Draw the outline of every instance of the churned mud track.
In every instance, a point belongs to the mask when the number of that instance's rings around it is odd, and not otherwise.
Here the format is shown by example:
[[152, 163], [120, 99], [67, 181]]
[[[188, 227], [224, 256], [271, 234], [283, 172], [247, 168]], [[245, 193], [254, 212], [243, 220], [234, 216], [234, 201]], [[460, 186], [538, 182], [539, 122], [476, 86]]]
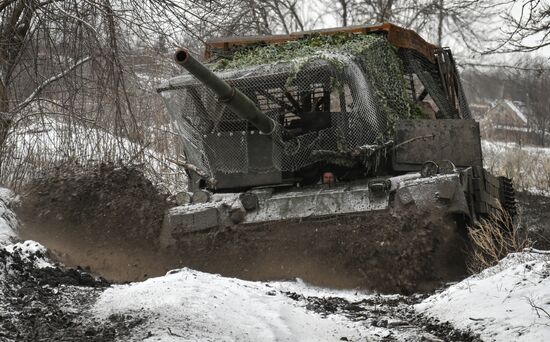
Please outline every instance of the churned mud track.
[[452, 218], [438, 208], [421, 212], [414, 206], [402, 207], [398, 210], [383, 210], [370, 212], [354, 217], [336, 217], [320, 220], [309, 219], [262, 224], [254, 226], [240, 225], [221, 230], [172, 236], [176, 241], [169, 248], [161, 246], [160, 239], [164, 214], [169, 205], [164, 194], [159, 193], [147, 179], [137, 170], [104, 165], [97, 168], [79, 170], [60, 170], [31, 184], [23, 195], [23, 202], [19, 215], [23, 222], [21, 237], [39, 241], [52, 250], [56, 258], [68, 266], [79, 266], [114, 282], [137, 281], [164, 274], [171, 269], [184, 267], [249, 280], [275, 280], [301, 278], [316, 285], [339, 288], [369, 288], [385, 293], [407, 293], [432, 290], [446, 281], [460, 279], [465, 273], [464, 238]]
[[309, 220], [291, 221], [253, 226], [238, 226], [233, 229], [213, 234], [199, 233], [176, 237], [177, 243], [172, 247], [173, 255], [177, 255], [189, 267], [203, 271], [251, 280], [272, 280], [300, 278], [312, 284], [335, 288], [369, 288], [385, 293], [408, 293], [433, 290], [446, 281], [460, 279], [465, 273], [464, 241], [453, 220], [438, 213], [417, 212], [412, 208], [403, 212], [378, 211], [355, 217], [337, 217], [325, 220]]
[[54, 257], [68, 266], [79, 266], [102, 276], [111, 281], [133, 281], [164, 274], [167, 268], [158, 263], [158, 241], [164, 212], [168, 205], [166, 200], [167, 195], [160, 193], [137, 169], [119, 168], [108, 164], [97, 167], [80, 169], [76, 168], [59, 169], [27, 186], [22, 193], [22, 204], [18, 212], [22, 225], [20, 234], [22, 238], [39, 241], [51, 250]]
[[[97, 313], [98, 298], [109, 284], [103, 280], [94, 278], [78, 269], [68, 269], [50, 264], [46, 267], [42, 264], [48, 260], [43, 252], [26, 253], [18, 247], [12, 250], [0, 249], [0, 318], [0, 341], [12, 342], [19, 341], [96, 341], [100, 342], [115, 341], [136, 341], [155, 336], [160, 330], [165, 330], [176, 339], [182, 338], [161, 323], [170, 318], [151, 313], [147, 309], [123, 311], [101, 318]], [[268, 290], [260, 302], [269, 303], [271, 297], [276, 307], [282, 303], [273, 296], [282, 295], [288, 297], [287, 302], [296, 301], [296, 305], [324, 318], [333, 315], [355, 322], [355, 326], [368, 341], [479, 341], [475, 335], [455, 329], [451, 326], [425, 317], [416, 313], [411, 306], [421, 300], [424, 296], [376, 295], [353, 296], [354, 301], [338, 297], [318, 297], [295, 292]], [[195, 332], [198, 336], [209, 331], [207, 326]], [[345, 336], [337, 336], [343, 341], [356, 339]], [[304, 288], [304, 292], [315, 293], [315, 289]], [[205, 310], [217, 310], [205, 303]], [[188, 317], [179, 327], [185, 327]], [[273, 284], [265, 283], [265, 287], [270, 288]], [[188, 309], [191, 314], [194, 310], [192, 305]], [[228, 279], [229, 284], [235, 286], [233, 281]], [[227, 304], [231, 310], [231, 300]], [[171, 311], [163, 315], [172, 315]]]
[[[307, 309], [325, 316], [332, 315], [342, 315], [351, 320], [363, 322], [365, 328], [371, 331], [375, 341], [456, 341], [465, 342], [482, 341], [478, 335], [469, 331], [463, 331], [456, 329], [448, 323], [444, 323], [415, 312], [412, 306], [420, 302], [425, 296], [421, 295], [407, 296], [396, 295], [390, 296], [372, 295], [358, 301], [351, 301], [337, 297], [322, 297], [305, 296], [292, 292], [285, 292], [287, 296], [297, 301], [304, 302]], [[348, 340], [344, 335], [341, 340]]]

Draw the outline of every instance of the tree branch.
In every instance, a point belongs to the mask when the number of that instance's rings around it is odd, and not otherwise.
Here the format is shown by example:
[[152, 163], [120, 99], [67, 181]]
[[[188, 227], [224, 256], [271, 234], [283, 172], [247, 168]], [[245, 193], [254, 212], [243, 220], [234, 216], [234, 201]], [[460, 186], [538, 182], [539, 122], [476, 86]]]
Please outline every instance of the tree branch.
[[90, 56], [83, 58], [79, 60], [74, 64], [70, 67], [62, 72], [47, 79], [36, 88], [24, 101], [17, 105], [13, 112], [17, 112], [22, 110], [32, 102], [44, 89], [46, 87], [52, 83], [58, 81], [64, 77], [76, 68], [92, 59]]

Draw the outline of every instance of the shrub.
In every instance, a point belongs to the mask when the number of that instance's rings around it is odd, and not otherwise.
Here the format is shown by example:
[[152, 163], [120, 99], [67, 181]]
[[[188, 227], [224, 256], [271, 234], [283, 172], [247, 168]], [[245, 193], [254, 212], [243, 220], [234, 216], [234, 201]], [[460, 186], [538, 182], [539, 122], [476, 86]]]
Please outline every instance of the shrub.
[[471, 244], [471, 248], [468, 265], [468, 268], [471, 273], [478, 273], [484, 269], [495, 265], [503, 258], [510, 253], [522, 251], [531, 246], [531, 241], [529, 240], [525, 231], [520, 229], [520, 224], [519, 220], [514, 220], [501, 206], [487, 217], [481, 219], [470, 229], [468, 233]]

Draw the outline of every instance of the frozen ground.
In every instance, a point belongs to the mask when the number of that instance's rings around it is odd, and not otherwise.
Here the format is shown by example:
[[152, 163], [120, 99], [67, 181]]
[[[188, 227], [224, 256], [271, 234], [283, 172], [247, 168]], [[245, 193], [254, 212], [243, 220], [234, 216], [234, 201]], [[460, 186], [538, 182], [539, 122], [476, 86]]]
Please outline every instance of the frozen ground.
[[536, 251], [529, 253], [521, 253], [511, 254], [497, 265], [448, 288], [444, 291], [431, 297], [416, 305], [416, 309], [438, 319], [451, 322], [456, 327], [478, 332], [483, 340], [490, 341], [550, 341], [550, 252]]
[[147, 318], [144, 324], [131, 333], [146, 340], [175, 341], [182, 337], [186, 340], [217, 341], [332, 341], [340, 339], [354, 341], [408, 341], [435, 340], [468, 341], [480, 339], [484, 341], [550, 341], [550, 252], [535, 251], [511, 254], [497, 265], [427, 298], [420, 296], [383, 296], [361, 292], [320, 289], [298, 282], [280, 282], [262, 283], [230, 279], [186, 269], [179, 270], [165, 276], [127, 285], [112, 286], [101, 294], [93, 309], [94, 314], [100, 317], [129, 314]]
[[94, 306], [94, 312], [100, 317], [108, 317], [113, 314], [139, 313], [148, 320], [133, 333], [136, 339], [142, 337], [146, 341], [160, 340], [165, 341], [191, 340], [212, 341], [323, 341], [338, 340], [343, 337], [354, 340], [365, 336], [360, 322], [353, 322], [335, 314], [325, 318], [318, 314], [309, 312], [301, 305], [281, 292], [282, 284], [269, 284], [242, 281], [194, 271], [189, 269], [181, 269], [165, 276], [134, 284], [111, 287], [104, 292]]
[[443, 340], [466, 341], [477, 340], [473, 335], [461, 332], [448, 325], [422, 317], [412, 310], [411, 304], [418, 302], [422, 297], [385, 296], [315, 288], [299, 282], [250, 282], [184, 269], [174, 271], [165, 276], [125, 285], [108, 285], [78, 270], [66, 270], [50, 262], [43, 247], [34, 242], [27, 241], [0, 249], [0, 315], [0, 341], [339, 341], [422, 341], [439, 341]]
[[6, 234], [2, 235], [0, 246], [0, 341], [261, 341], [480, 341], [507, 341], [511, 340], [540, 341], [550, 340], [550, 318], [547, 314], [550, 310], [550, 255], [541, 253], [512, 254], [498, 265], [430, 297], [423, 295], [404, 296], [396, 295], [381, 295], [359, 291], [347, 291], [316, 288], [300, 281], [276, 282], [251, 282], [185, 269], [175, 270], [164, 276], [130, 284], [110, 285], [100, 279], [95, 279], [81, 270], [67, 269], [50, 261], [46, 248], [33, 241], [11, 242], [17, 230], [16, 221], [9, 205], [16, 197], [10, 192], [0, 189], [0, 226]]
[[153, 341], [336, 341], [419, 341], [423, 340], [436, 341], [449, 336], [458, 341], [476, 340], [473, 335], [460, 332], [449, 326], [437, 324], [416, 314], [410, 304], [419, 301], [421, 297], [383, 296], [361, 292], [338, 291], [317, 288], [298, 282], [252, 282], [218, 276], [183, 268], [164, 276], [137, 283], [112, 286], [102, 293], [92, 310], [95, 316], [107, 318], [113, 315], [134, 315], [144, 319], [144, 323], [134, 329], [130, 336], [136, 340]]

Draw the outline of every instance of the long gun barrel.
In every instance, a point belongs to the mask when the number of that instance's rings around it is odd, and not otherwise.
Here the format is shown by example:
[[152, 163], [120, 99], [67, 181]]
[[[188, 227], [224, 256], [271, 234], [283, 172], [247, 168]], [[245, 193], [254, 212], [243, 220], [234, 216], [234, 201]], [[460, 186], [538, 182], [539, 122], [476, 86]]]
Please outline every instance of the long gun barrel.
[[225, 81], [221, 79], [192, 56], [187, 49], [180, 48], [175, 52], [175, 61], [182, 66], [218, 96], [218, 100], [226, 104], [232, 111], [243, 119], [251, 123], [264, 134], [272, 134], [275, 128], [276, 123], [262, 112], [258, 108], [253, 101], [236, 88], [230, 85]]

